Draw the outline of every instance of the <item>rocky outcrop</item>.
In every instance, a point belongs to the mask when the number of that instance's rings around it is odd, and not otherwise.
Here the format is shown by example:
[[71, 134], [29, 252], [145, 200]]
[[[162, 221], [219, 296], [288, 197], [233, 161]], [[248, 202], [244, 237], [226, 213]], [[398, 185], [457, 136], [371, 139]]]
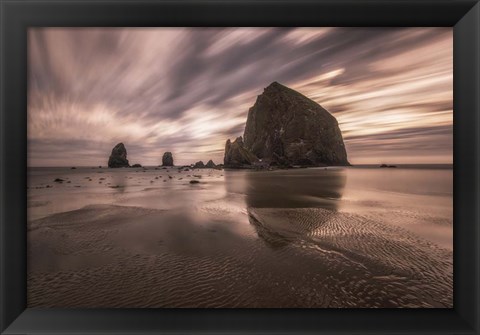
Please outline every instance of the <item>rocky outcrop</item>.
[[278, 83], [274, 82], [267, 87], [262, 94], [258, 96], [256, 102], [249, 110], [244, 135], [244, 145], [234, 149], [235, 159], [227, 158], [227, 154], [231, 156], [232, 147], [235, 142], [231, 144], [227, 141], [226, 159], [224, 163], [231, 162], [248, 161], [252, 159], [244, 159], [246, 152], [255, 156], [261, 161], [270, 165], [287, 166], [299, 165], [306, 166], [349, 165], [343, 138], [336, 119], [326, 110], [314, 101], [295, 91]]
[[205, 166], [207, 168], [216, 168], [216, 164], [211, 160], [209, 160]]
[[163, 154], [162, 161], [162, 166], [174, 166], [173, 156], [171, 152], [166, 152]]
[[123, 143], [118, 143], [112, 150], [111, 154], [108, 161], [108, 167], [111, 168], [129, 167], [129, 163], [127, 159], [127, 152], [125, 147]]
[[205, 168], [205, 166], [203, 162], [204, 161], [199, 161], [195, 163], [193, 167], [194, 168]]
[[245, 148], [242, 137], [240, 136], [232, 143], [229, 138], [226, 143], [225, 150], [224, 163], [224, 167], [229, 168], [242, 168], [249, 167], [253, 164], [258, 161], [257, 157]]

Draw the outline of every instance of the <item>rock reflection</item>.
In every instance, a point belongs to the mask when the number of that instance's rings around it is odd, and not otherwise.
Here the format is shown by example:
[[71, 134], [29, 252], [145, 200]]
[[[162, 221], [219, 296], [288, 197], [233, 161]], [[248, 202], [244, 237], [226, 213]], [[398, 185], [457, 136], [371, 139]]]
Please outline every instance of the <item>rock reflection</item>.
[[[242, 193], [246, 195], [246, 205], [250, 224], [255, 228], [257, 235], [261, 238], [273, 249], [282, 248], [298, 239], [303, 238], [321, 225], [333, 215], [337, 209], [339, 200], [342, 196], [346, 181], [346, 174], [344, 170], [304, 169], [306, 170], [291, 170], [267, 172], [257, 172], [247, 171], [239, 176], [238, 174], [226, 174], [226, 186], [228, 192]], [[301, 221], [302, 212], [299, 208], [321, 208], [329, 210], [325, 215], [319, 217], [315, 225], [303, 225]], [[291, 209], [291, 213], [298, 217], [298, 225], [294, 227], [284, 219], [285, 211], [279, 209]]]
[[346, 175], [344, 170], [301, 169], [303, 170], [291, 170], [254, 173], [255, 172], [245, 174], [246, 192], [246, 202], [247, 208], [299, 208], [318, 207], [333, 210], [337, 209], [338, 201], [342, 196], [346, 181]]

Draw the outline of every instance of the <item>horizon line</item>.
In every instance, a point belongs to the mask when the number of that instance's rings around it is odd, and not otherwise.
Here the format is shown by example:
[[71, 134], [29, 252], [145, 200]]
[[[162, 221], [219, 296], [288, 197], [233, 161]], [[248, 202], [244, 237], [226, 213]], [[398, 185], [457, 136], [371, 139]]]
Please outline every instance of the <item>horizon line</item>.
[[[431, 165], [454, 165], [454, 163], [362, 163], [360, 164], [351, 164], [352, 167], [357, 166], [379, 166], [383, 164], [401, 166], [411, 166], [416, 165], [414, 166]], [[60, 165], [42, 166], [28, 166], [27, 164], [27, 168], [74, 168], [99, 168], [99, 166], [102, 168], [109, 168], [108, 165]], [[172, 167], [189, 166], [194, 164], [183, 164], [170, 166], [156, 165], [142, 165], [142, 167], [168, 167], [166, 168]], [[318, 166], [321, 167], [346, 167], [344, 166], [330, 165], [332, 166]], [[223, 163], [220, 163], [216, 165], [223, 165]], [[124, 168], [134, 168], [130, 166]], [[122, 169], [120, 168], [112, 168], [115, 169]], [[315, 165], [311, 167], [316, 167]]]

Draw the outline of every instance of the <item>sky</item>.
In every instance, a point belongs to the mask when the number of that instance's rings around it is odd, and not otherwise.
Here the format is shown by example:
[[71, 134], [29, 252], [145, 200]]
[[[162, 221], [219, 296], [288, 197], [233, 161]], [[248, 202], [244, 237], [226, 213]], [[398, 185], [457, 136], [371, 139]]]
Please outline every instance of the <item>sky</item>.
[[159, 165], [164, 151], [172, 151], [176, 165], [190, 164], [199, 160], [223, 163], [225, 141], [243, 135], [248, 110], [267, 86], [275, 81], [298, 91], [321, 105], [336, 117], [343, 135], [349, 161], [353, 164], [453, 163], [453, 41], [452, 28], [325, 28], [30, 28], [28, 34], [28, 166], [89, 166], [106, 165], [112, 149], [119, 141], [125, 144], [130, 164]]

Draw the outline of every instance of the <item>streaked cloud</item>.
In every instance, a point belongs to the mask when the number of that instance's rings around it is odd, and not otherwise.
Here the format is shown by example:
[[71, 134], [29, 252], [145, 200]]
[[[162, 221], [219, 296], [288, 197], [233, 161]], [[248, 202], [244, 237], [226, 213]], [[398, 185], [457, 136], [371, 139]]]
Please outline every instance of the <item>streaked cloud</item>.
[[248, 110], [269, 83], [277, 81], [299, 91], [322, 105], [337, 118], [343, 133], [351, 163], [452, 163], [453, 48], [451, 28], [140, 28], [30, 28], [29, 33], [29, 87], [28, 116], [29, 166], [61, 165], [105, 165], [112, 147], [119, 142], [125, 143], [130, 161], [148, 165], [159, 165], [163, 151], [172, 151], [178, 164], [211, 159], [218, 163], [222, 161], [225, 140], [242, 134]]

